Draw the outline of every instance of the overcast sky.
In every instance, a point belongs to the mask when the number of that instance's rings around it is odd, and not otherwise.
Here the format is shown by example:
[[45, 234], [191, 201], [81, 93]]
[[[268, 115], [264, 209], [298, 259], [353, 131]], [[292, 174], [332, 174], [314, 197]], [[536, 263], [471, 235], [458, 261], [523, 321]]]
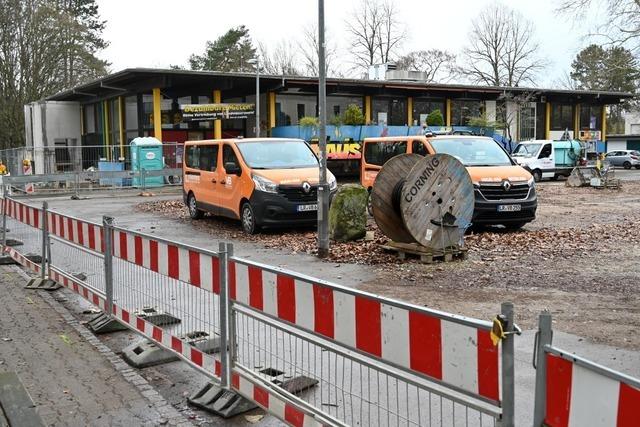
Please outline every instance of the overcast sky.
[[[303, 27], [317, 19], [317, 0], [179, 0], [98, 0], [102, 18], [108, 20], [104, 36], [111, 45], [99, 55], [111, 63], [112, 72], [131, 67], [150, 67], [167, 68], [170, 64], [185, 65], [190, 54], [203, 52], [206, 40], [214, 40], [232, 27], [244, 24], [249, 28], [253, 39], [267, 45], [277, 43], [283, 39], [297, 40]], [[409, 38], [403, 46], [403, 51], [436, 48], [458, 53], [466, 43], [472, 19], [492, 0], [394, 0], [409, 31]], [[568, 70], [573, 57], [587, 43], [582, 37], [587, 31], [586, 24], [579, 28], [570, 20], [554, 12], [560, 0], [504, 0], [506, 4], [519, 11], [528, 19], [534, 22], [542, 53], [550, 63], [549, 69], [538, 78], [538, 86], [553, 87], [563, 73]], [[349, 61], [346, 51], [348, 46], [345, 22], [354, 12], [360, 0], [325, 0], [327, 25], [330, 37], [338, 43], [344, 61]]]

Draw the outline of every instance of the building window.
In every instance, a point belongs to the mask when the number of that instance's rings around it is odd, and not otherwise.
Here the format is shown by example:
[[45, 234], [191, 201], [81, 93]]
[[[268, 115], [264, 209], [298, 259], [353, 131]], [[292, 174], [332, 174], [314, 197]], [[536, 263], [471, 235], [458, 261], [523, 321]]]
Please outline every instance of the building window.
[[601, 130], [602, 126], [602, 106], [586, 105], [580, 105], [580, 130]]
[[403, 126], [407, 125], [407, 109], [406, 98], [387, 98], [377, 97], [372, 99], [372, 120], [377, 124], [383, 126]]
[[434, 111], [438, 109], [441, 113], [444, 120], [445, 119], [446, 107], [445, 100], [433, 100], [422, 98], [415, 98], [413, 104], [413, 117], [414, 123], [410, 124], [411, 125], [415, 124], [420, 125], [426, 124], [426, 119], [429, 114]]
[[567, 129], [571, 130], [574, 128], [573, 115], [573, 106], [566, 104], [551, 104], [551, 118], [550, 129], [557, 131], [563, 131]]
[[481, 117], [484, 111], [484, 102], [479, 100], [452, 100], [451, 105], [451, 126], [468, 126], [469, 122], [472, 118]]
[[528, 103], [520, 107], [519, 140], [521, 141], [532, 140], [536, 138], [536, 103]]
[[298, 121], [305, 116], [305, 104], [297, 104], [297, 115]]

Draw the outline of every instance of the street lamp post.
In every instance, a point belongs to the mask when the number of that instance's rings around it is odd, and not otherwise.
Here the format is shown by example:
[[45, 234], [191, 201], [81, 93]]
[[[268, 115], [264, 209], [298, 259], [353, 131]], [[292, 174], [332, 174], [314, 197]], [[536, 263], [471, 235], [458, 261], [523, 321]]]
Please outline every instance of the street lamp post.
[[319, 108], [319, 141], [320, 175], [318, 193], [318, 256], [325, 259], [329, 254], [328, 216], [329, 204], [329, 188], [327, 184], [326, 119], [326, 79], [325, 56], [325, 31], [324, 0], [318, 0], [318, 60], [319, 82], [318, 88]]
[[260, 137], [260, 73], [260, 56], [255, 56], [257, 57], [246, 62], [251, 64], [255, 64], [256, 68], [256, 90], [255, 113], [255, 136], [256, 138]]

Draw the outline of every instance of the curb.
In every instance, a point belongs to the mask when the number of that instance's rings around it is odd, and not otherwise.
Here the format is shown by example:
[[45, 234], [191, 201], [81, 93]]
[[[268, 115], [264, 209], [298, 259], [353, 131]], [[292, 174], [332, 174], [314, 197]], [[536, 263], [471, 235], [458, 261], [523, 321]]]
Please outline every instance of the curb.
[[[124, 379], [135, 387], [140, 393], [158, 412], [166, 420], [165, 424], [181, 427], [194, 427], [194, 425], [190, 422], [150, 385], [147, 380], [128, 365], [107, 346], [100, 341], [97, 337], [80, 323], [60, 302], [56, 301], [52, 294], [48, 292], [38, 292], [38, 295], [60, 315], [67, 324], [68, 324], [111, 363], [115, 370], [121, 374]], [[27, 273], [18, 266], [10, 266], [19, 274], [27, 280], [33, 279]]]

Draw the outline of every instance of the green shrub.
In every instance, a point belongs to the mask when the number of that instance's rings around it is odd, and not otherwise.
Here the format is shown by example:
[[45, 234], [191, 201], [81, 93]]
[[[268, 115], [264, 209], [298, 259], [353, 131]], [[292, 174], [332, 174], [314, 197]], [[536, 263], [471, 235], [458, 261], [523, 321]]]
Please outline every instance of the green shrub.
[[342, 125], [343, 124], [343, 120], [341, 116], [339, 115], [335, 115], [328, 120], [328, 124], [331, 125], [338, 127]]
[[319, 119], [316, 117], [308, 116], [304, 116], [306, 117], [302, 117], [299, 121], [299, 125], [303, 127], [315, 127], [319, 125]]
[[436, 109], [429, 113], [426, 120], [426, 124], [429, 126], [444, 126], [444, 119], [442, 113], [439, 109]]
[[343, 125], [361, 125], [365, 124], [365, 119], [362, 110], [358, 105], [354, 104], [349, 104], [346, 109], [343, 115], [342, 120]]

